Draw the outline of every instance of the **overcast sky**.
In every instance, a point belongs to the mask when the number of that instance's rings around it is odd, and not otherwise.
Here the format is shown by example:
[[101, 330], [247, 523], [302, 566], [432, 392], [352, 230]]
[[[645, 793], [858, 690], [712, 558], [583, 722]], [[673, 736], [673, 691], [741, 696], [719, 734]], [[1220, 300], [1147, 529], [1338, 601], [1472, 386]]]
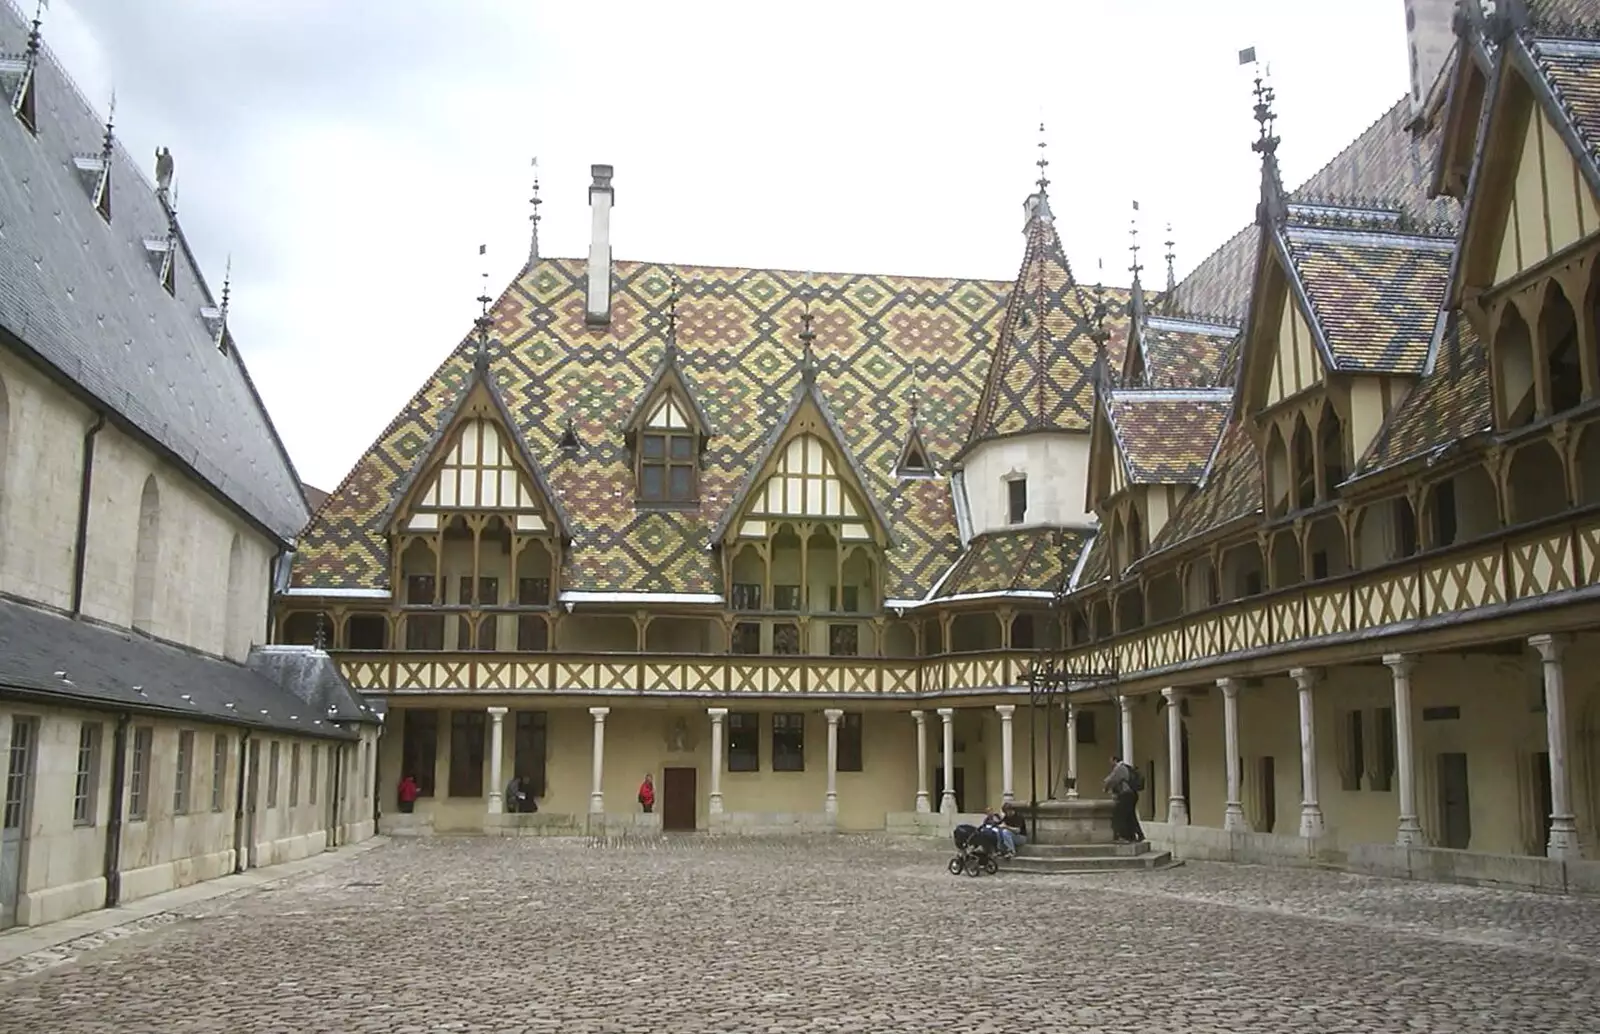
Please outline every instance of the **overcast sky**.
[[1038, 122], [1047, 124], [1053, 209], [1079, 279], [1127, 283], [1130, 202], [1140, 200], [1148, 284], [1164, 280], [1159, 243], [1172, 222], [1179, 276], [1252, 218], [1258, 181], [1248, 76], [1237, 51], [1254, 44], [1277, 85], [1282, 170], [1292, 185], [1309, 176], [1407, 91], [1403, 0], [1258, 0], [993, 3], [661, 3], [500, 0], [52, 0], [44, 37], [99, 108], [116, 88], [118, 136], [150, 167], [158, 144], [173, 150], [182, 223], [216, 287], [231, 252], [235, 337], [303, 480], [331, 490], [471, 324], [486, 244], [494, 295], [527, 258], [531, 159], [537, 154], [543, 186], [542, 252], [549, 257], [586, 254], [588, 165], [615, 164], [614, 255], [618, 258], [839, 271], [1014, 278], [1021, 255], [1022, 202], [1034, 181]]

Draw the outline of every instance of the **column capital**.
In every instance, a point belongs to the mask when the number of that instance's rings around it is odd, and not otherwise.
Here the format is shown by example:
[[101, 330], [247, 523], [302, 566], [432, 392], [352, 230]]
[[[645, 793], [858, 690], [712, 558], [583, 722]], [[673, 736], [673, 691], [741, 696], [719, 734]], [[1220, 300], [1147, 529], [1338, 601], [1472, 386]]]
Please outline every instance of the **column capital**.
[[610, 707], [590, 707], [588, 710], [597, 722], [603, 722], [605, 718], [609, 713]]
[[499, 721], [508, 713], [508, 708], [503, 706], [499, 707], [492, 706], [487, 708], [487, 712], [494, 720]]
[[920, 725], [925, 719], [926, 712], [920, 709], [914, 709], [909, 712], [910, 716]]
[[1124, 714], [1131, 712], [1134, 702], [1134, 698], [1129, 695], [1118, 695], [1118, 706], [1120, 711]]
[[831, 725], [836, 725], [841, 720], [844, 713], [843, 709], [831, 708], [823, 709], [823, 714], [827, 721]]
[[1569, 639], [1565, 635], [1545, 634], [1530, 636], [1526, 642], [1540, 654], [1541, 660], [1545, 663], [1555, 663], [1560, 660]]
[[1226, 698], [1232, 699], [1236, 697], [1241, 684], [1238, 679], [1225, 677], [1216, 679], [1216, 684]]
[[1016, 709], [1016, 705], [1010, 704], [1005, 704], [1001, 705], [995, 705], [995, 710], [1004, 722], [1012, 719]]
[[1417, 663], [1414, 655], [1399, 653], [1389, 653], [1383, 655], [1382, 661], [1394, 674], [1397, 678], [1408, 676], [1414, 671]]
[[713, 707], [707, 709], [707, 713], [714, 723], [719, 723], [729, 714], [729, 709], [725, 707]]
[[1323, 676], [1323, 669], [1312, 667], [1296, 667], [1290, 669], [1288, 673], [1300, 689], [1308, 689], [1320, 682]]
[[936, 712], [940, 717], [948, 721], [953, 717], [954, 712], [954, 708], [938, 708]]
[[1184, 690], [1179, 687], [1169, 687], [1161, 688], [1160, 693], [1169, 707], [1184, 697]]

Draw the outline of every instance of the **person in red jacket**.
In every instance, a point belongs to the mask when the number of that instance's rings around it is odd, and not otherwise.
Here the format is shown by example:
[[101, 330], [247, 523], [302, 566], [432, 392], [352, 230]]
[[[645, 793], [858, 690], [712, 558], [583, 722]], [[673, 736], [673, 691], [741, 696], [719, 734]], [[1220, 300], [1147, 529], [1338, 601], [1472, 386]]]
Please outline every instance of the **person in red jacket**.
[[412, 813], [414, 809], [414, 804], [420, 793], [420, 788], [413, 776], [408, 774], [401, 781], [398, 788], [398, 796], [400, 811], [404, 813]]
[[644, 813], [652, 813], [655, 797], [652, 776], [647, 773], [638, 790], [638, 802], [641, 806]]

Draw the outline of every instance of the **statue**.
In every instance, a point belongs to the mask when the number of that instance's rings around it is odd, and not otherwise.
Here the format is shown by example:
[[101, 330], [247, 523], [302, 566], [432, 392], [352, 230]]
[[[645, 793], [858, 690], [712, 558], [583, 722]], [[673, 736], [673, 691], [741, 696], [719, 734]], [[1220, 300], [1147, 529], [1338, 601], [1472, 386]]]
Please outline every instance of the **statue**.
[[174, 171], [174, 161], [169, 149], [163, 146], [156, 150], [156, 180], [158, 192], [164, 194], [169, 193]]

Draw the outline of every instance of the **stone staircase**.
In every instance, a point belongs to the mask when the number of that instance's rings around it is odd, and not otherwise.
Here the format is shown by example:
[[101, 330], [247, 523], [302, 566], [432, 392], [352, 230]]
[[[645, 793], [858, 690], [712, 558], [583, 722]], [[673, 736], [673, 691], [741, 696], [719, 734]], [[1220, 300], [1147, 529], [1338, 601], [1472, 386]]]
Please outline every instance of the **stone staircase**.
[[1147, 842], [1132, 844], [1094, 843], [1060, 844], [1026, 844], [1015, 857], [1001, 862], [1001, 871], [1040, 874], [1080, 874], [1113, 871], [1152, 871], [1180, 865], [1169, 851], [1154, 851]]

